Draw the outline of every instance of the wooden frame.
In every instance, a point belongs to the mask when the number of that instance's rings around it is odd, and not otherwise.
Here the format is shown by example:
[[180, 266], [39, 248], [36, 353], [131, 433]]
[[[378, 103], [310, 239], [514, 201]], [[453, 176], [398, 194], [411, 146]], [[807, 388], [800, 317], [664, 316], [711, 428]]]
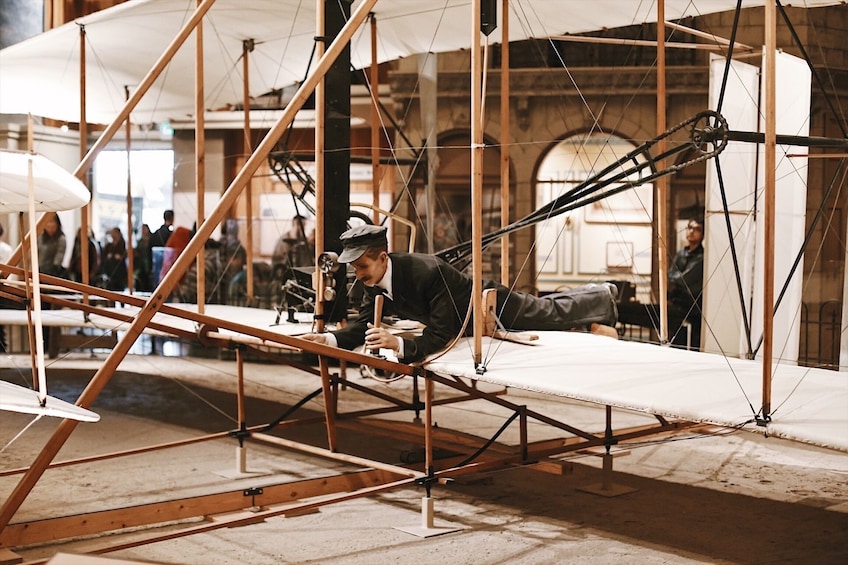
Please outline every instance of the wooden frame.
[[[314, 482], [302, 483], [308, 493], [321, 493], [316, 500], [293, 503], [282, 492], [288, 487], [273, 488], [266, 499], [258, 499], [256, 493], [222, 493], [213, 497], [191, 499], [200, 515], [222, 506], [229, 512], [236, 511], [248, 498], [251, 506], [286, 504], [284, 508], [271, 508], [186, 528], [183, 532], [152, 536], [137, 544], [254, 522], [261, 519], [419, 483], [429, 486], [453, 477], [513, 465], [551, 463], [548, 458], [600, 445], [608, 449], [613, 444], [649, 435], [675, 432], [692, 424], [667, 421], [659, 416], [657, 425], [613, 432], [608, 408], [605, 433], [599, 434], [577, 428], [507, 400], [501, 394], [485, 392], [461, 378], [447, 378], [410, 366], [274, 334], [233, 321], [179, 311], [180, 315], [196, 321], [201, 329], [196, 336], [177, 334], [184, 338], [195, 337], [213, 345], [251, 350], [258, 346], [246, 338], [243, 343], [217, 333], [214, 328], [233, 330], [258, 341], [262, 347], [296, 348], [319, 355], [329, 449], [290, 442], [251, 430], [246, 430], [252, 437], [287, 448], [375, 468], [354, 477], [335, 477], [326, 489], [314, 489]], [[348, 363], [360, 363], [425, 381], [424, 401], [419, 400], [417, 385], [411, 401], [393, 399], [377, 392], [373, 395], [394, 405], [387, 410], [424, 410], [425, 422], [418, 438], [425, 448], [425, 471], [416, 471], [337, 453], [335, 437], [339, 428], [376, 412], [345, 414], [339, 412], [342, 384], [370, 394], [366, 387], [344, 382], [344, 377], [330, 374], [326, 362], [329, 357]], [[164, 302], [214, 229], [239, 196], [309, 95], [319, 84], [324, 73], [357, 27], [365, 21], [376, 0], [365, 0], [317, 63], [316, 72], [297, 90], [292, 102], [229, 186], [214, 211], [198, 227], [198, 232], [149, 300], [137, 299], [140, 313], [129, 321], [129, 328], [78, 400], [81, 407], [91, 406], [131, 346], [146, 328], [170, 333], [170, 328], [154, 326], [155, 313], [171, 311]], [[436, 464], [433, 455], [434, 447], [447, 440], [433, 426], [433, 407], [449, 401], [433, 401], [433, 386], [440, 385], [459, 394], [448, 402], [481, 399], [510, 410], [520, 426], [520, 442], [510, 446], [495, 444], [494, 454], [481, 453], [479, 462], [473, 458]], [[65, 419], [31, 466], [22, 472], [22, 479], [0, 511], [0, 544], [9, 545], [32, 543], [60, 531], [75, 534], [101, 532], [118, 523], [149, 523], [149, 516], [165, 510], [180, 515], [186, 500], [157, 507], [145, 506], [98, 513], [93, 531], [82, 528], [91, 515], [59, 519], [65, 522], [42, 522], [32, 527], [33, 539], [24, 535], [30, 524], [10, 524], [13, 516], [77, 425]], [[473, 43], [472, 128], [472, 209], [476, 217], [481, 215], [482, 107], [479, 23], [480, 0], [474, 0], [472, 14]], [[81, 161], [75, 175], [83, 177], [94, 157], [108, 142], [161, 71], [165, 62], [198, 24], [213, 0], [203, 0], [176, 40], [129, 100], [120, 115]], [[527, 421], [531, 418], [577, 437], [533, 442], [528, 437]], [[774, 147], [773, 112], [766, 111], [773, 127], [766, 129], [767, 170], [773, 172]], [[763, 416], [770, 416], [769, 388], [771, 362], [765, 362], [763, 380]], [[479, 292], [481, 232], [475, 228], [475, 287]], [[769, 49], [773, 52], [773, 5], [766, 26]], [[475, 330], [481, 328], [479, 293], [475, 292]], [[63, 285], [96, 295], [96, 289], [56, 280]], [[475, 331], [475, 364], [480, 364], [480, 331]], [[73, 305], [85, 311], [98, 312], [97, 306]], [[103, 551], [121, 549], [130, 545], [118, 543]], [[767, 295], [765, 312], [769, 312], [773, 297]], [[337, 494], [356, 485], [355, 492]], [[485, 448], [470, 441], [466, 447]], [[770, 361], [771, 351], [767, 345], [766, 356]], [[767, 99], [767, 107], [773, 107], [773, 100]], [[115, 298], [113, 292], [102, 295]]]
[[[400, 398], [345, 378], [343, 373], [329, 375], [333, 401], [324, 405], [331, 415], [286, 420], [279, 427], [287, 428], [326, 422], [329, 443], [341, 431], [362, 431], [370, 435], [390, 437], [419, 445], [425, 450], [422, 470], [342, 453], [337, 450], [285, 439], [266, 432], [266, 424], [244, 427], [244, 387], [237, 387], [240, 428], [131, 450], [58, 462], [49, 468], [83, 464], [224, 438], [248, 439], [314, 456], [362, 466], [362, 471], [269, 485], [257, 490], [236, 490], [73, 515], [51, 517], [6, 525], [0, 534], [0, 545], [10, 547], [54, 543], [77, 537], [121, 532], [128, 528], [149, 527], [181, 520], [205, 518], [200, 524], [194, 522], [164, 533], [153, 531], [128, 541], [97, 542], [91, 553], [103, 553], [187, 535], [257, 522], [269, 517], [295, 514], [329, 504], [399, 488], [423, 484], [429, 488], [452, 478], [519, 465], [529, 465], [543, 471], [561, 474], [564, 463], [556, 457], [592, 448], [610, 446], [644, 437], [677, 432], [697, 424], [667, 421], [659, 416], [656, 424], [613, 431], [609, 409], [604, 432], [598, 433], [580, 429], [508, 399], [503, 389], [488, 392], [461, 378], [449, 378], [401, 364], [413, 380], [411, 399]], [[519, 427], [519, 444], [511, 445], [476, 437], [434, 425], [434, 408], [470, 400], [482, 400], [508, 410]], [[291, 350], [287, 346], [262, 340], [263, 345], [237, 342], [215, 331], [200, 331], [194, 338], [209, 346], [225, 347], [265, 355]], [[339, 410], [342, 386], [367, 395], [384, 406], [349, 412]], [[538, 421], [566, 433], [564, 437], [533, 441], [528, 432], [528, 420]], [[376, 419], [372, 416], [403, 412], [412, 414], [414, 423], [424, 416], [423, 425]], [[366, 355], [336, 350], [334, 358], [347, 361], [381, 361]], [[205, 327], [227, 327], [227, 321], [198, 314]], [[441, 450], [460, 454], [444, 459], [436, 459], [434, 453]], [[64, 302], [95, 313], [104, 309], [94, 306]], [[434, 400], [435, 385], [452, 395]], [[239, 375], [243, 374], [244, 354], [235, 356]], [[320, 371], [304, 367], [306, 372], [321, 378]], [[8, 470], [5, 475], [26, 473], [26, 469]], [[417, 383], [424, 381], [423, 396]]]

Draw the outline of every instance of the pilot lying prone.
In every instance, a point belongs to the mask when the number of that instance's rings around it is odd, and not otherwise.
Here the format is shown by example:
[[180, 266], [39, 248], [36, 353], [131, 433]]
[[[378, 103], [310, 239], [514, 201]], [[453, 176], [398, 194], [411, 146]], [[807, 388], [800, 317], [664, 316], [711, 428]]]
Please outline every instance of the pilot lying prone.
[[[300, 337], [307, 340], [351, 350], [363, 344], [370, 349], [389, 349], [394, 351], [398, 359], [407, 363], [419, 361], [443, 349], [462, 332], [472, 295], [472, 279], [446, 262], [432, 255], [415, 253], [389, 253], [385, 226], [362, 225], [348, 230], [339, 237], [344, 247], [338, 262], [352, 264], [357, 279], [365, 285], [366, 295], [357, 317], [345, 327], [328, 333], [311, 333]], [[617, 321], [616, 286], [610, 283], [585, 285], [574, 289], [541, 297], [511, 290], [493, 281], [483, 281], [484, 289], [494, 288], [497, 292], [497, 315], [502, 325], [511, 331], [588, 329], [596, 334], [618, 337], [614, 327]], [[401, 337], [373, 324], [375, 296], [379, 294], [385, 294], [383, 315], [417, 321], [425, 325], [422, 334], [412, 337]]]

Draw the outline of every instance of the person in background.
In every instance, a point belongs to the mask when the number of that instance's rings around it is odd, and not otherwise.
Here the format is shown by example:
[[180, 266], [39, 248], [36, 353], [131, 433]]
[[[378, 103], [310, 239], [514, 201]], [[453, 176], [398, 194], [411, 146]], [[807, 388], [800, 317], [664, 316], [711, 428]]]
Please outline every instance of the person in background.
[[188, 228], [181, 226], [177, 226], [173, 230], [165, 245], [166, 249], [162, 261], [159, 273], [158, 283], [162, 281], [170, 270], [193, 236], [193, 231]]
[[151, 234], [151, 247], [165, 247], [173, 231], [174, 219], [175, 218], [173, 210], [166, 210], [163, 214], [163, 224], [156, 231]]
[[[70, 264], [70, 273], [72, 280], [79, 282], [83, 282], [82, 271], [81, 239], [81, 228], [78, 228], [73, 246]], [[100, 261], [99, 246], [95, 240], [91, 231], [89, 231], [88, 242], [88, 284], [93, 285], [95, 281], [99, 267]]]
[[292, 227], [279, 238], [272, 255], [272, 267], [285, 271], [294, 267], [304, 267], [314, 265], [315, 261], [314, 247], [315, 237], [315, 231], [312, 227], [307, 234], [306, 217], [297, 214], [292, 221]]
[[[700, 345], [701, 318], [704, 268], [704, 222], [701, 217], [690, 219], [687, 225], [686, 232], [687, 243], [676, 255], [668, 273], [669, 290], [668, 288], [669, 309], [674, 311], [676, 315], [689, 321], [692, 331], [691, 342], [697, 350]], [[686, 335], [679, 335], [673, 342], [677, 345], [685, 345]], [[680, 334], [685, 332], [676, 332]]]
[[229, 304], [235, 302], [241, 303], [246, 295], [246, 276], [245, 267], [247, 263], [247, 253], [239, 238], [237, 220], [231, 218], [225, 221], [221, 229], [222, 235], [219, 241], [219, 253], [220, 279], [219, 284], [222, 301]]
[[[219, 245], [217, 241], [210, 239], [205, 242], [203, 251], [204, 265], [204, 300], [206, 304], [224, 303], [220, 295], [226, 295], [219, 287], [220, 272], [219, 257]], [[173, 296], [178, 302], [196, 304], [198, 300], [197, 261], [192, 261], [185, 274], [180, 280]]]
[[[66, 237], [62, 230], [61, 220], [56, 212], [51, 212], [46, 218], [43, 229], [37, 240], [38, 262], [39, 273], [65, 278], [69, 278], [69, 274], [63, 263], [67, 245]], [[50, 350], [50, 330], [46, 326], [43, 330], [43, 340], [45, 352]], [[42, 300], [41, 310], [51, 310], [50, 302]]]
[[[686, 245], [678, 251], [668, 270], [668, 287], [667, 296], [668, 328], [669, 340], [674, 346], [684, 348], [689, 347], [696, 350], [700, 348], [704, 258], [704, 223], [701, 217], [689, 219], [686, 230]], [[619, 304], [619, 322], [655, 329], [659, 328], [659, 305], [631, 302]], [[691, 341], [684, 323], [688, 322], [691, 329]]]
[[66, 237], [62, 230], [61, 220], [56, 213], [51, 212], [46, 221], [43, 229], [37, 240], [37, 244], [39, 263], [39, 271], [43, 274], [67, 278], [68, 274], [63, 265], [63, 261], [67, 246]]
[[127, 253], [127, 249], [126, 242], [119, 227], [112, 227], [107, 234], [107, 243], [103, 248], [101, 266], [101, 274], [106, 277], [106, 289], [110, 290], [121, 291], [127, 289], [128, 277], [128, 272], [126, 263]]
[[143, 292], [149, 292], [153, 290], [153, 267], [152, 244], [152, 234], [148, 224], [142, 224], [141, 228], [141, 232], [134, 250], [134, 286], [135, 290]]

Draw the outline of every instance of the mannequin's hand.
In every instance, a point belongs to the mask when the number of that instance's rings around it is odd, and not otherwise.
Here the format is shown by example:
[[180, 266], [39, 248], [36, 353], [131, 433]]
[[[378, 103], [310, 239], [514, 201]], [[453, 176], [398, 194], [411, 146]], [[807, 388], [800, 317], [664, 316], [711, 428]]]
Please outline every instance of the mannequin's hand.
[[365, 345], [368, 350], [387, 349], [396, 351], [399, 349], [398, 338], [385, 329], [373, 327], [373, 324], [368, 324], [368, 329], [365, 335]]
[[302, 339], [324, 345], [328, 345], [328, 341], [327, 334], [323, 333], [308, 333], [299, 337]]

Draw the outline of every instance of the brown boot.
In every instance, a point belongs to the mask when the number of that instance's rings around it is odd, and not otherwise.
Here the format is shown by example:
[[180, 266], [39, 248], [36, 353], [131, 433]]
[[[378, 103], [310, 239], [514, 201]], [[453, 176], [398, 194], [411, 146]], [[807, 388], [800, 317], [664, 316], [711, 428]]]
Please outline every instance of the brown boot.
[[613, 338], [618, 340], [619, 336], [617, 331], [614, 327], [597, 323], [592, 323], [590, 327], [590, 332], [596, 335], [600, 335]]

